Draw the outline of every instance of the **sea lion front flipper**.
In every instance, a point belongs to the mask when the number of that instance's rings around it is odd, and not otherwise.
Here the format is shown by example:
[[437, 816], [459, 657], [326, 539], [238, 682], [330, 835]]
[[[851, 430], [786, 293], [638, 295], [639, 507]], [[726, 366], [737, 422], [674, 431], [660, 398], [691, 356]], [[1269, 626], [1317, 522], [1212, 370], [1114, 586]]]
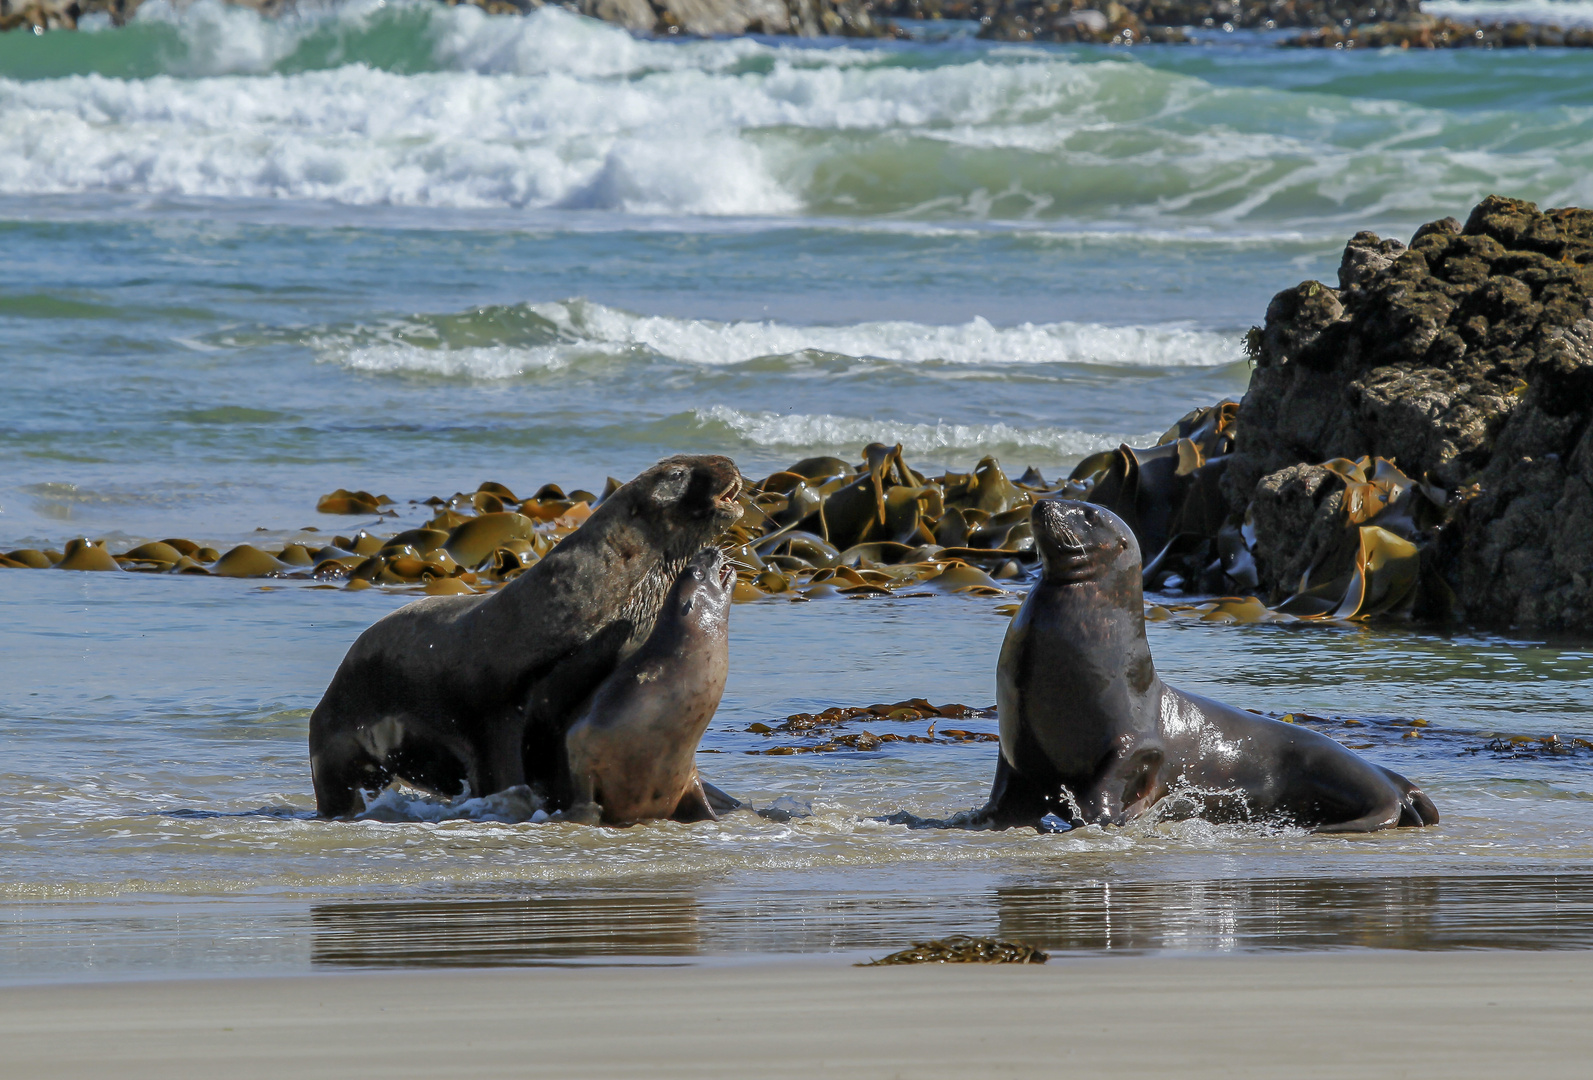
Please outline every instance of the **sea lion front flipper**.
[[329, 738], [311, 744], [311, 770], [319, 817], [326, 819], [351, 819], [365, 808], [365, 791], [379, 791], [391, 780], [391, 774], [360, 740], [352, 735], [340, 732]]
[[718, 815], [746, 807], [745, 803], [708, 782], [701, 780], [700, 775], [698, 781], [708, 804]]
[[1069, 815], [1064, 820], [1069, 820], [1072, 816], [1051, 793], [1020, 774], [1007, 761], [1005, 754], [999, 754], [997, 768], [988, 804], [976, 814], [985, 826], [1000, 829], [1017, 826], [1028, 825], [1047, 831], [1057, 831], [1039, 824], [1048, 815], [1055, 815], [1059, 808]]
[[686, 823], [717, 820], [718, 817], [706, 794], [700, 778], [694, 775], [681, 799], [670, 816], [671, 820]]
[[603, 824], [603, 808], [597, 803], [588, 801], [573, 804], [565, 809], [552, 815], [550, 820], [570, 822], [579, 824], [596, 825]]

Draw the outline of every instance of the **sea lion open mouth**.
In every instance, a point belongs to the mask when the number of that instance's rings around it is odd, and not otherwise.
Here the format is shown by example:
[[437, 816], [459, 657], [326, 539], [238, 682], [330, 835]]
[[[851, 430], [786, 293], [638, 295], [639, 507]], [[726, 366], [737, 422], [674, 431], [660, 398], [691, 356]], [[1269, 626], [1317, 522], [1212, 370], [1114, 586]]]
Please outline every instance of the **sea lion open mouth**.
[[743, 479], [738, 475], [733, 477], [724, 490], [716, 497], [715, 502], [719, 508], [726, 509], [735, 504], [743, 487]]

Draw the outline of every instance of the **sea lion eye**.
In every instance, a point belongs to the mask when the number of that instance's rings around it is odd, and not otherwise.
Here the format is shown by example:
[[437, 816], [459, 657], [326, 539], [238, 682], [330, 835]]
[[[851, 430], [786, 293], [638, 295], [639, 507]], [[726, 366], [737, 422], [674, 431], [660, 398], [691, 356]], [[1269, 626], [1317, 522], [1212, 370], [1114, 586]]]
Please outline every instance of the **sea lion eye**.
[[656, 502], [666, 505], [677, 501], [685, 494], [689, 484], [689, 477], [685, 469], [675, 468], [665, 473], [653, 490], [653, 497]]

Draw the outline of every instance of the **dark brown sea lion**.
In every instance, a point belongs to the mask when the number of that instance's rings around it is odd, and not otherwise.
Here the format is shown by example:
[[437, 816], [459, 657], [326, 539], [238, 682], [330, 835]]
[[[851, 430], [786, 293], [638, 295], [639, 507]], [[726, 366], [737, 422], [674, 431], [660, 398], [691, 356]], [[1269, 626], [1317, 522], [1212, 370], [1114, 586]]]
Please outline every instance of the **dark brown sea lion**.
[[490, 595], [432, 597], [401, 608], [372, 625], [353, 644], [310, 720], [309, 750], [319, 815], [339, 818], [362, 810], [361, 790], [379, 790], [395, 777], [451, 798], [465, 789], [481, 796], [523, 783], [549, 794], [562, 766], [565, 733], [590, 693], [650, 634], [666, 595], [686, 562], [740, 517], [741, 476], [732, 460], [717, 455], [667, 458], [618, 489], [546, 556], [500, 591]]
[[1323, 832], [1355, 832], [1438, 823], [1438, 813], [1429, 799], [1406, 778], [1368, 762], [1327, 736], [1299, 726], [1274, 721], [1165, 685], [1156, 674], [1144, 630], [1140, 550], [1129, 527], [1109, 511], [1093, 504], [1054, 500], [1036, 504], [1031, 525], [1043, 563], [1043, 574], [1011, 623], [1000, 655], [997, 690], [1001, 752], [989, 805], [980, 813], [991, 825], [1037, 825], [1050, 814], [1068, 823], [1122, 824], [1143, 813], [1177, 786], [1188, 789], [1213, 819], [1260, 818], [1284, 821]]
[[622, 661], [595, 692], [582, 715], [566, 734], [568, 773], [565, 817], [620, 825], [668, 817], [680, 821], [714, 820], [716, 816], [694, 766], [700, 740], [721, 701], [728, 668], [728, 619], [736, 569], [712, 546], [690, 560], [677, 579], [646, 642]]

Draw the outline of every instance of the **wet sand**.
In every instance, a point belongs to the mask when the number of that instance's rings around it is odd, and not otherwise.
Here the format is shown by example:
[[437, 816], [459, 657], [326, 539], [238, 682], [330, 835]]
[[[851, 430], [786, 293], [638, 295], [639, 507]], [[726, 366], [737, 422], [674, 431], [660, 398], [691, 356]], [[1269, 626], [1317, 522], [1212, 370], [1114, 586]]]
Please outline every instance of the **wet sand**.
[[802, 961], [721, 967], [552, 968], [32, 986], [0, 989], [0, 1035], [6, 1076], [198, 1078], [409, 1076], [913, 1078], [1084, 1075], [1211, 1077], [1585, 1077], [1593, 1056], [1593, 953], [1463, 952], [1055, 960], [1043, 967], [856, 968]]

